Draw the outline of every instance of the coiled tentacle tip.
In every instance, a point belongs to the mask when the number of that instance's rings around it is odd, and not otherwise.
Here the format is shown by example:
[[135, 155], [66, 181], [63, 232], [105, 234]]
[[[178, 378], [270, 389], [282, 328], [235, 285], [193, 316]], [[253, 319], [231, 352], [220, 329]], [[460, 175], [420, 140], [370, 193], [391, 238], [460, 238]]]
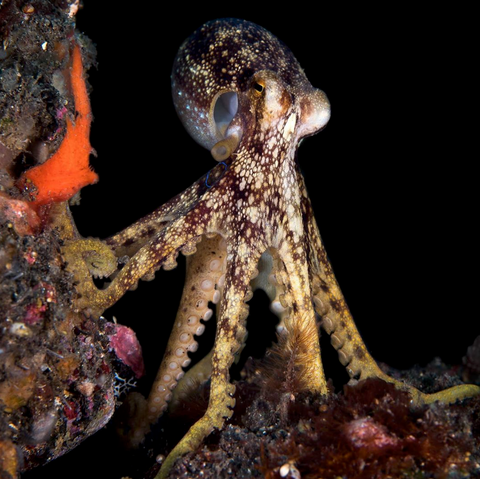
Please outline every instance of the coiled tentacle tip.
[[239, 127], [235, 127], [228, 130], [228, 136], [218, 142], [212, 147], [211, 152], [212, 156], [216, 161], [221, 162], [225, 160], [230, 157], [232, 153], [236, 150], [240, 142], [242, 136]]

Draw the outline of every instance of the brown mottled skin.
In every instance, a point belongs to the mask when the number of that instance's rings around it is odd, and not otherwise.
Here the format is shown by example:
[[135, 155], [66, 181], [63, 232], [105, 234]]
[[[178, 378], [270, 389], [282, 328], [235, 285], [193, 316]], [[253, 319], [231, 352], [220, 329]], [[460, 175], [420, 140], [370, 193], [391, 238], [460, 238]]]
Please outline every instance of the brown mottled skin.
[[[188, 189], [124, 231], [106, 240], [116, 257], [130, 257], [106, 290], [98, 290], [91, 280], [91, 273], [76, 260], [74, 269], [79, 281], [79, 306], [100, 313], [115, 302], [141, 279], [150, 279], [158, 268], [171, 269], [179, 252], [189, 255], [185, 288], [167, 351], [151, 393], [146, 401], [138, 395], [133, 395], [137, 414], [131, 423], [130, 442], [138, 443], [166, 408], [178, 381], [180, 390], [187, 390], [200, 381], [211, 377], [210, 401], [205, 415], [194, 425], [166, 459], [157, 477], [165, 477], [176, 458], [197, 447], [213, 428], [220, 428], [232, 414], [234, 386], [229, 382], [229, 369], [245, 338], [245, 320], [248, 314], [247, 302], [255, 288], [264, 288], [272, 302], [272, 310], [281, 317], [278, 330], [286, 355], [295, 350], [300, 382], [305, 390], [328, 394], [320, 353], [316, 319], [318, 316], [352, 381], [378, 377], [410, 392], [414, 403], [429, 403], [439, 399], [448, 402], [479, 393], [478, 387], [464, 384], [429, 396], [384, 374], [368, 352], [357, 330], [326, 255], [296, 157], [299, 140], [324, 128], [330, 116], [330, 107], [325, 93], [311, 86], [290, 50], [267, 31], [256, 25], [240, 20], [224, 19], [206, 23], [181, 46], [173, 67], [172, 80], [173, 99], [179, 116], [193, 138], [211, 151], [214, 158], [222, 162]], [[202, 321], [210, 318], [209, 302], [217, 303], [217, 331], [213, 352], [183, 377], [183, 368], [189, 364], [188, 351], [195, 351], [197, 344], [194, 338], [203, 332]], [[222, 123], [218, 118], [220, 102], [230, 113]], [[73, 262], [80, 254], [76, 250], [71, 256]]]

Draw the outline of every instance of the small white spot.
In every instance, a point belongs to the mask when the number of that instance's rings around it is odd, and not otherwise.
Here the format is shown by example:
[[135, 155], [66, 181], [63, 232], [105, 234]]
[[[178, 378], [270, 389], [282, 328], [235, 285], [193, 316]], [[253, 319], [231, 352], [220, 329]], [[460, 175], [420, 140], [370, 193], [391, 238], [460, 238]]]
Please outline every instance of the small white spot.
[[256, 223], [259, 217], [259, 215], [258, 208], [255, 206], [251, 206], [249, 209], [249, 213], [250, 219], [252, 222], [252, 223]]
[[31, 330], [24, 323], [20, 322], [14, 322], [10, 327], [10, 333], [19, 336], [27, 336], [31, 334]]
[[214, 285], [214, 284], [211, 280], [207, 279], [205, 280], [203, 280], [201, 284], [201, 289], [205, 291], [210, 291], [213, 289]]
[[285, 308], [281, 305], [280, 301], [275, 301], [271, 303], [271, 308], [273, 312], [279, 314], [284, 312], [285, 310]]
[[190, 337], [191, 336], [187, 333], [182, 333], [179, 338], [181, 342], [186, 343], [184, 342], [188, 342], [188, 341]]
[[[210, 264], [210, 270], [212, 271], [216, 271], [220, 268], [221, 264], [220, 260], [214, 259], [216, 260], [212, 260]], [[240, 199], [239, 201], [241, 201]]]
[[219, 301], [221, 297], [220, 291], [216, 290], [213, 296], [212, 301], [215, 304], [217, 304]]
[[183, 348], [177, 348], [175, 352], [175, 354], [177, 357], [181, 357], [183, 356], [185, 352]]

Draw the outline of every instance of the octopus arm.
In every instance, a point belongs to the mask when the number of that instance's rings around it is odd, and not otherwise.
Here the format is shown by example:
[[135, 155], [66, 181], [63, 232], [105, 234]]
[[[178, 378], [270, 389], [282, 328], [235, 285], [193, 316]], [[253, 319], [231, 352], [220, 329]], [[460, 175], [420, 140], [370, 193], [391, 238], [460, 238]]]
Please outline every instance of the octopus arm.
[[[184, 369], [188, 367], [191, 361], [188, 354], [197, 351], [198, 344], [195, 338], [203, 334], [205, 327], [202, 321], [208, 321], [214, 313], [209, 307], [209, 303], [217, 304], [220, 300], [222, 287], [225, 276], [226, 252], [225, 243], [220, 235], [216, 235], [212, 237], [205, 237], [197, 246], [196, 252], [187, 258], [187, 267], [185, 283], [181, 300], [172, 331], [162, 362], [144, 407], [137, 409], [138, 413], [133, 427], [124, 438], [129, 446], [136, 447], [142, 442], [145, 436], [149, 431], [152, 424], [156, 423], [166, 409], [173, 396], [173, 391], [182, 380], [182, 393], [187, 394], [197, 385], [210, 377], [211, 371], [211, 355], [209, 354], [195, 367], [190, 370], [190, 374], [184, 378]], [[135, 396], [135, 401], [140, 400]]]
[[[192, 185], [182, 193], [177, 195], [151, 213], [142, 218], [123, 230], [105, 240], [106, 244], [110, 246], [115, 253], [117, 257], [126, 256], [133, 256], [139, 249], [150, 241], [168, 224], [186, 214], [198, 204], [204, 194], [207, 190], [206, 181], [207, 175], [204, 175]], [[221, 170], [222, 166], [216, 168]]]
[[71, 265], [78, 282], [77, 291], [80, 297], [77, 301], [77, 308], [87, 308], [100, 314], [117, 301], [130, 289], [134, 289], [140, 279], [151, 279], [156, 271], [162, 267], [168, 271], [176, 267], [176, 257], [180, 251], [187, 255], [195, 252], [196, 244], [207, 227], [211, 217], [208, 211], [199, 204], [184, 215], [170, 222], [138, 250], [122, 269], [118, 273], [108, 287], [101, 290], [96, 287], [92, 280], [91, 273], [87, 266], [78, 253], [66, 258]]
[[[224, 291], [221, 301], [213, 354], [209, 404], [203, 417], [194, 424], [183, 438], [169, 454], [155, 479], [164, 479], [176, 459], [188, 452], [196, 449], [204, 439], [213, 429], [222, 427], [226, 419], [231, 417], [235, 401], [233, 397], [236, 387], [229, 382], [229, 370], [234, 360], [235, 355], [241, 347], [246, 332], [245, 321], [248, 315], [248, 308], [245, 303], [250, 297], [250, 281], [257, 273], [257, 266], [261, 253], [252, 248], [248, 256], [241, 258], [237, 256], [227, 262], [225, 276]], [[233, 257], [233, 251], [238, 251], [239, 245], [233, 247], [229, 244], [227, 257]]]
[[330, 336], [332, 346], [337, 350], [339, 359], [342, 365], [345, 366], [352, 382], [369, 378], [378, 378], [395, 385], [397, 388], [408, 391], [414, 404], [428, 404], [438, 401], [449, 403], [478, 394], [480, 390], [478, 386], [466, 384], [452, 387], [445, 390], [430, 394], [424, 393], [412, 386], [392, 378], [382, 371], [369, 352], [356, 326], [343, 294], [339, 286], [324, 247], [308, 196], [304, 195], [303, 208], [304, 215], [308, 217], [307, 226], [308, 243], [312, 246], [309, 260], [315, 310], [321, 318], [321, 326]]
[[315, 314], [311, 297], [309, 275], [306, 251], [302, 243], [297, 243], [289, 238], [278, 248], [278, 255], [284, 275], [278, 276], [284, 292], [283, 303], [286, 307], [286, 312], [283, 321], [284, 330], [283, 335], [280, 339], [284, 351], [295, 361], [297, 370], [302, 371], [298, 376], [303, 389], [322, 394], [328, 394], [327, 384], [321, 360], [319, 340]]

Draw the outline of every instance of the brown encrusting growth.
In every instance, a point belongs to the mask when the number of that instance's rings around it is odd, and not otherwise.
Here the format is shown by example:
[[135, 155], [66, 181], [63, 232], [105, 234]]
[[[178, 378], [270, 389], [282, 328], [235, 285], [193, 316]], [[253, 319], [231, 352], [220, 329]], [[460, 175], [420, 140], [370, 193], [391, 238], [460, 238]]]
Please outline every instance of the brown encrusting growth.
[[74, 308], [75, 277], [64, 256], [82, 245], [82, 260], [88, 262], [93, 276], [107, 274], [116, 268], [116, 260], [109, 262], [95, 252], [105, 246], [100, 241], [80, 239], [69, 209], [68, 200], [96, 177], [88, 166], [90, 112], [82, 64], [82, 53], [90, 61], [94, 53], [86, 39], [75, 32], [74, 16], [79, 3], [75, 1], [56, 2], [42, 1], [23, 2], [5, 1], [0, 4], [0, 29], [2, 41], [0, 80], [0, 433], [0, 478], [14, 479], [23, 471], [47, 463], [71, 450], [106, 424], [115, 410], [115, 369], [134, 346], [125, 348], [105, 319]]
[[[106, 424], [113, 413], [115, 404], [112, 361], [115, 357], [111, 352], [104, 319], [90, 318], [72, 308], [73, 277], [67, 270], [61, 252], [62, 238], [54, 228], [47, 227], [33, 235], [20, 236], [11, 222], [0, 214], [0, 277], [0, 325], [2, 332], [0, 339], [0, 440], [7, 451], [14, 447], [16, 464], [14, 473], [48, 462], [71, 449]], [[52, 213], [51, 218], [60, 218], [62, 213]]]
[[[279, 382], [284, 366], [284, 357], [273, 362], [251, 361], [247, 363], [243, 380], [237, 383], [235, 413], [228, 425], [197, 450], [187, 454], [172, 467], [169, 477], [195, 478], [200, 475], [206, 479], [235, 477], [236, 479], [261, 478], [273, 479], [290, 478], [346, 477], [353, 479], [416, 477], [477, 477], [479, 470], [478, 412], [480, 405], [478, 398], [472, 399], [468, 406], [441, 404], [412, 408], [408, 393], [378, 379], [369, 379], [354, 386], [345, 386], [343, 393], [332, 393], [327, 397], [295, 392], [290, 389], [291, 384]], [[259, 374], [270, 377], [263, 384], [259, 384]], [[434, 372], [438, 375], [446, 372], [444, 366]], [[422, 373], [428, 373], [428, 366]]]

